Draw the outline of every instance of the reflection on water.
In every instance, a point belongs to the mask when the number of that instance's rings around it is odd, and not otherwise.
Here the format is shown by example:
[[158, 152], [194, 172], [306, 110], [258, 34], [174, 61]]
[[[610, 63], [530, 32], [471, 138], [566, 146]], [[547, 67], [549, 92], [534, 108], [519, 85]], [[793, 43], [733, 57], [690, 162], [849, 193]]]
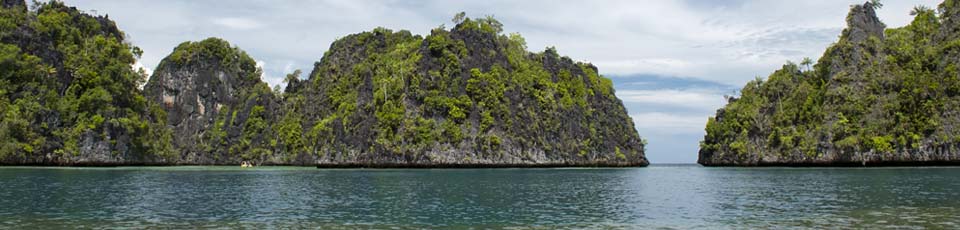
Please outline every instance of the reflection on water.
[[774, 228], [903, 227], [960, 228], [960, 168], [882, 168], [860, 169], [819, 168], [800, 169], [784, 168], [741, 169], [737, 168], [705, 168], [694, 166], [654, 166], [634, 169], [445, 169], [423, 170], [325, 170], [309, 168], [261, 168], [250, 170], [228, 167], [117, 168], [106, 169], [50, 168], [0, 168], [0, 223], [3, 227], [26, 228], [145, 227], [283, 227], [362, 228], [392, 226], [419, 228], [461, 228], [467, 226], [490, 228], [622, 227], [715, 228]]

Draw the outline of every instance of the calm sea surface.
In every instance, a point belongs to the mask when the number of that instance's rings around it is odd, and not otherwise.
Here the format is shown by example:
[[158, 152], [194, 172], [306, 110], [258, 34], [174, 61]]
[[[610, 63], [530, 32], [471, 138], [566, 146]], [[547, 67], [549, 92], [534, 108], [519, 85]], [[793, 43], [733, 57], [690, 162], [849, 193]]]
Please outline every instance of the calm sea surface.
[[271, 167], [251, 169], [233, 167], [30, 168], [12, 167], [0, 168], [0, 228], [196, 228], [218, 227], [237, 228], [435, 228], [450, 229], [479, 228], [547, 229], [562, 228], [722, 228], [862, 228], [891, 227], [960, 229], [960, 168], [751, 168], [705, 168], [692, 165], [654, 166], [648, 168], [610, 169], [330, 169]]

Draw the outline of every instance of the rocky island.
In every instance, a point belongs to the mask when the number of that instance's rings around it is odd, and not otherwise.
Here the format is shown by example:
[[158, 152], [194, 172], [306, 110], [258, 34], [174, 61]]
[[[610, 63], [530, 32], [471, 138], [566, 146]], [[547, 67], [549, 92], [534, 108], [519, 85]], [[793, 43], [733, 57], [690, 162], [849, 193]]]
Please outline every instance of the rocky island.
[[501, 23], [491, 17], [474, 19], [457, 15], [453, 29], [439, 28], [424, 36], [381, 28], [344, 37], [334, 42], [305, 78], [298, 71], [287, 76], [285, 89], [272, 89], [260, 79], [261, 71], [249, 54], [219, 38], [180, 43], [157, 67], [152, 76], [131, 67], [143, 51], [131, 44], [108, 16], [92, 16], [56, 1], [41, 3], [29, 11], [22, 0], [4, 0], [0, 15], [0, 142], [0, 165], [240, 165], [241, 161], [261, 165], [317, 165], [323, 167], [478, 167], [647, 166], [642, 140], [608, 79], [599, 74], [597, 67], [559, 55], [554, 47], [538, 53], [527, 52], [525, 40], [518, 34], [503, 34]]
[[56, 1], [39, 4], [34, 11], [29, 9], [23, 0], [2, 0], [0, 11], [0, 114], [0, 164], [9, 165], [108, 165], [172, 163], [178, 154], [170, 145], [172, 134], [166, 126], [162, 108], [149, 101], [138, 88], [147, 78], [147, 73], [135, 71], [132, 67], [141, 53], [140, 49], [125, 42], [124, 35], [107, 16], [90, 16]]
[[956, 165], [960, 162], [960, 55], [960, 2], [947, 0], [936, 9], [920, 6], [913, 8], [914, 21], [901, 28], [887, 29], [874, 12], [880, 6], [870, 2], [853, 6], [846, 20], [848, 25], [837, 42], [830, 46], [816, 63], [807, 60], [798, 64], [788, 63], [765, 79], [750, 81], [741, 91], [739, 97], [731, 97], [728, 104], [709, 119], [699, 154], [699, 163], [706, 166], [874, 166], [897, 165]]

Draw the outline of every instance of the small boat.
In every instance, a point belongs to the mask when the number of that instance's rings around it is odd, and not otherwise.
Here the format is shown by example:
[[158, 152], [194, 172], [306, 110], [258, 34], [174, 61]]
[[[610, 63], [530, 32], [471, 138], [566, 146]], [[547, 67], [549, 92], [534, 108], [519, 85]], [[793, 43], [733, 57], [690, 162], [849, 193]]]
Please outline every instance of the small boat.
[[241, 163], [241, 167], [244, 168], [249, 167], [253, 167], [255, 166], [251, 163], [246, 161], [242, 161]]

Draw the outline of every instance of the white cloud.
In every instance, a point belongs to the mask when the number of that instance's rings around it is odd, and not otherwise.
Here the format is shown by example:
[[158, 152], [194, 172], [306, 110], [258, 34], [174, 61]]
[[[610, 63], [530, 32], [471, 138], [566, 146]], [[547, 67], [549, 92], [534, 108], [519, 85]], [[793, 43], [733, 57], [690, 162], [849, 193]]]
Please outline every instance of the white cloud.
[[609, 60], [610, 61], [594, 61], [593, 64], [603, 67], [602, 72], [610, 74], [621, 74], [644, 73], [657, 73], [663, 75], [676, 75], [682, 72], [674, 70], [682, 70], [689, 67], [691, 63], [683, 60], [668, 58], [645, 58], [643, 59]]
[[264, 61], [260, 60], [256, 60], [256, 65], [261, 71], [261, 80], [267, 83], [271, 88], [271, 89], [275, 86], [281, 86], [281, 88], [285, 86], [282, 81], [283, 81], [283, 77], [276, 75], [269, 74], [267, 70], [267, 63]]
[[294, 70], [294, 64], [293, 62], [289, 62], [284, 66], [283, 71], [283, 73], [292, 73]]
[[215, 25], [223, 26], [229, 28], [239, 30], [248, 30], [255, 29], [259, 28], [263, 26], [263, 24], [257, 21], [245, 18], [229, 17], [224, 18], [217, 18], [212, 21]]
[[696, 115], [683, 115], [659, 112], [652, 112], [648, 113], [640, 113], [631, 115], [634, 122], [641, 135], [666, 135], [689, 134], [703, 134], [705, 125], [708, 118], [704, 116]]
[[[309, 71], [313, 62], [318, 61], [334, 39], [380, 26], [395, 29], [407, 29], [417, 34], [428, 34], [430, 29], [442, 24], [450, 24], [449, 20], [455, 12], [465, 11], [471, 16], [494, 15], [505, 24], [505, 32], [518, 32], [525, 36], [531, 50], [540, 51], [547, 46], [556, 46], [562, 53], [574, 59], [594, 62], [604, 74], [652, 74], [691, 77], [739, 85], [757, 76], [766, 76], [787, 60], [797, 61], [805, 57], [819, 57], [826, 46], [835, 41], [844, 24], [849, 5], [861, 3], [865, 0], [815, 0], [785, 3], [778, 1], [749, 0], [727, 1], [648, 1], [602, 0], [595, 1], [549, 0], [514, 1], [506, 0], [468, 1], [425, 0], [421, 1], [334, 1], [282, 2], [251, 0], [240, 0], [225, 4], [214, 1], [153, 1], [139, 0], [116, 2], [93, 0], [67, 0], [68, 4], [110, 15], [145, 51], [144, 60], [146, 66], [154, 66], [179, 42], [215, 36], [222, 37], [248, 51], [253, 57], [280, 64], [280, 60], [291, 60], [298, 65], [292, 68]], [[891, 27], [904, 25], [911, 19], [907, 12], [915, 5], [937, 6], [938, 0], [885, 1], [885, 7], [879, 11], [881, 19]]]
[[653, 104], [658, 105], [666, 105], [670, 106], [692, 108], [696, 109], [713, 108], [717, 108], [725, 104], [724, 98], [721, 93], [714, 90], [702, 89], [686, 89], [682, 90], [676, 89], [662, 89], [660, 90], [620, 90], [615, 93], [621, 100], [627, 103], [637, 103], [645, 105]]
[[[142, 69], [147, 75], [149, 77], [151, 74], [152, 76], [152, 71], [150, 68], [144, 67], [144, 66], [140, 60], [139, 59], [135, 61], [131, 66], [134, 70], [138, 71]], [[146, 84], [146, 82], [144, 82], [144, 84], [136, 86], [138, 87], [141, 91]]]
[[152, 75], [152, 69], [144, 66], [142, 62], [139, 60], [137, 60], [132, 66], [134, 70], [136, 70], [143, 69], [148, 75]]

